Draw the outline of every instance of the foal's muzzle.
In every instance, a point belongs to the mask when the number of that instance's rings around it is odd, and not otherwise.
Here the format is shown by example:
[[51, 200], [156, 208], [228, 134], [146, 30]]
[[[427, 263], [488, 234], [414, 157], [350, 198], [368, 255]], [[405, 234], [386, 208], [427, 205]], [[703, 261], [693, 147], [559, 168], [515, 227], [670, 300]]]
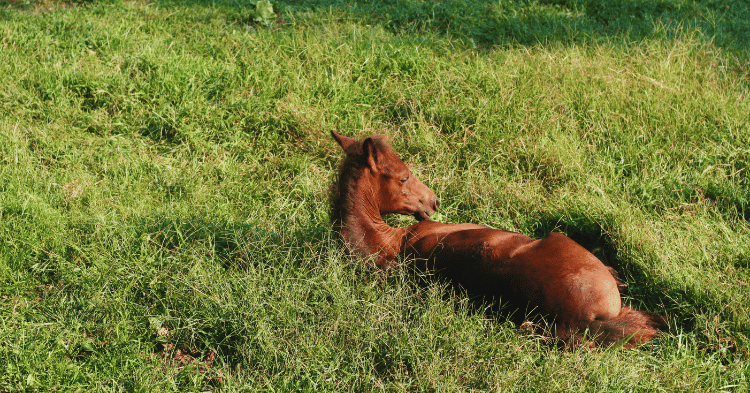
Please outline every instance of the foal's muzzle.
[[420, 204], [420, 209], [412, 215], [419, 221], [425, 220], [430, 218], [437, 210], [440, 204], [439, 200], [435, 194], [431, 194], [425, 203]]

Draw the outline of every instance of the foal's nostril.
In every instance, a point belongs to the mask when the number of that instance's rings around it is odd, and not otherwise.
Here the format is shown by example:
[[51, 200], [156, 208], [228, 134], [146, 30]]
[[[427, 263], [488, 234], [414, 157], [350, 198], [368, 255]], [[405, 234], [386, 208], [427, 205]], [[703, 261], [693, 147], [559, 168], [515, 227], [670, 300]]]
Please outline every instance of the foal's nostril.
[[438, 209], [440, 204], [440, 200], [436, 197], [435, 196], [435, 200], [434, 205], [436, 211]]

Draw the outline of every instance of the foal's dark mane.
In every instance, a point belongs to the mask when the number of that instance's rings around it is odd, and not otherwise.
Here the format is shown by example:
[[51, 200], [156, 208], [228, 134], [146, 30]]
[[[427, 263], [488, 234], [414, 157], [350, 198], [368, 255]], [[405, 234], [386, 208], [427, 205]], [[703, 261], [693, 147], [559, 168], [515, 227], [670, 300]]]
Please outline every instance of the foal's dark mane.
[[330, 219], [336, 232], [340, 233], [342, 222], [344, 216], [352, 213], [353, 204], [347, 203], [351, 197], [351, 193], [346, 191], [351, 191], [352, 184], [356, 184], [362, 174], [362, 172], [366, 165], [366, 160], [361, 156], [353, 156], [349, 155], [340, 163], [338, 177], [333, 182], [329, 190], [330, 208]]

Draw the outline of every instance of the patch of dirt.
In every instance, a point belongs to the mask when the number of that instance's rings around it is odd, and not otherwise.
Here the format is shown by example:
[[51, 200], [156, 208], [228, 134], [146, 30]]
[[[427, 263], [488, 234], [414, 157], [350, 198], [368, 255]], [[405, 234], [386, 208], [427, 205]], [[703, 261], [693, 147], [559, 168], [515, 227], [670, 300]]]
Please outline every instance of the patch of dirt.
[[[185, 344], [165, 342], [156, 346], [155, 353], [162, 361], [164, 371], [169, 374], [174, 375], [187, 368], [192, 367], [192, 372], [203, 375], [208, 385], [222, 385], [226, 377], [223, 371], [215, 366], [215, 362], [217, 359], [217, 353], [211, 349], [201, 349], [194, 345], [189, 346]], [[157, 330], [154, 334], [163, 340], [169, 341], [174, 337], [173, 332], [169, 327], [163, 326]]]

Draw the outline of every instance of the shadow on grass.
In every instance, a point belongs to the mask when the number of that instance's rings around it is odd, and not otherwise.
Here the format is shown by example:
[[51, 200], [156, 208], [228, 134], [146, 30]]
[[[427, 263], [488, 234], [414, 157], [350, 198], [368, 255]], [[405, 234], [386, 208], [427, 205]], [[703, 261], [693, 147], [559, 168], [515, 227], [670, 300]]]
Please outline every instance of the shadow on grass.
[[[212, 260], [218, 269], [208, 268], [204, 274], [214, 274], [214, 279], [230, 286], [239, 285], [234, 278], [237, 272], [253, 281], [273, 280], [273, 277], [304, 276], [306, 272], [294, 272], [310, 268], [310, 256], [326, 243], [330, 230], [325, 226], [312, 222], [306, 226], [295, 224], [293, 228], [288, 225], [270, 229], [260, 224], [237, 222], [223, 222], [211, 217], [195, 215], [191, 216], [166, 216], [143, 219], [139, 226], [137, 237], [148, 242], [143, 250], [143, 240], [136, 245], [139, 253], [163, 253], [167, 258], [160, 258], [162, 266], [156, 266], [155, 274], [168, 278], [151, 281], [151, 277], [142, 278], [137, 285], [143, 287], [137, 301], [145, 310], [156, 315], [167, 315], [167, 319], [158, 323], [157, 330], [161, 331], [163, 321], [165, 329], [174, 330], [175, 334], [154, 335], [145, 338], [154, 342], [156, 354], [168, 357], [180, 356], [197, 359], [209, 357], [214, 350], [231, 367], [248, 363], [239, 349], [261, 345], [247, 337], [255, 335], [252, 323], [236, 316], [248, 311], [229, 307], [220, 307], [211, 299], [196, 306], [189, 289], [183, 289], [172, 280], [191, 270], [192, 260], [201, 255], [207, 260]], [[241, 291], [227, 294], [230, 304]], [[193, 325], [184, 326], [192, 317]], [[171, 255], [179, 257], [172, 260]]]
[[246, 223], [219, 222], [203, 216], [192, 216], [190, 217], [155, 217], [142, 224], [139, 236], [148, 235], [151, 242], [167, 253], [175, 253], [188, 248], [197, 248], [220, 261], [225, 268], [236, 269], [246, 268], [246, 264], [256, 262], [269, 256], [268, 253], [278, 252], [279, 248], [292, 248], [304, 244], [323, 242], [327, 235], [328, 229], [319, 225], [303, 227], [290, 233], [268, 229], [264, 226]]
[[[619, 254], [616, 245], [617, 240], [608, 230], [609, 225], [605, 222], [600, 222], [585, 215], [567, 215], [563, 217], [550, 216], [540, 219], [539, 224], [532, 236], [540, 238], [553, 231], [565, 234], [591, 252], [606, 265], [615, 269], [626, 286], [622, 291], [624, 296], [631, 299], [633, 306], [667, 316], [677, 329], [685, 331], [694, 331], [699, 328], [696, 324], [696, 312], [722, 308], [721, 296], [706, 291], [689, 284], [681, 283], [678, 288], [664, 281], [638, 264], [630, 263]], [[644, 258], [655, 258], [647, 250], [643, 250]]]
[[[178, 254], [190, 249], [212, 254], [225, 269], [237, 271], [256, 270], [268, 280], [275, 274], [266, 269], [279, 267], [289, 273], [286, 269], [299, 269], [292, 261], [300, 259], [293, 256], [282, 266], [275, 266], [273, 260], [279, 260], [280, 253], [295, 253], [295, 247], [301, 248], [303, 244], [324, 243], [329, 240], [330, 229], [323, 223], [298, 230], [272, 229], [263, 231], [259, 226], [243, 223], [219, 223], [207, 217], [159, 217], [144, 224], [141, 235], [147, 235], [152, 243], [165, 252]], [[691, 287], [671, 288], [638, 265], [629, 263], [620, 256], [615, 246], [616, 241], [606, 230], [608, 224], [583, 216], [547, 217], [541, 220], [532, 236], [539, 238], [551, 231], [563, 232], [587, 249], [591, 251], [607, 265], [616, 269], [630, 286], [624, 293], [633, 299], [636, 307], [664, 314], [674, 323], [678, 331], [696, 331], [695, 311], [707, 308], [706, 294], [696, 294], [696, 289]], [[239, 321], [232, 310], [209, 310], [203, 306], [197, 314], [216, 322], [195, 328], [199, 338], [177, 336], [167, 342], [177, 348], [183, 345], [194, 358], [206, 357], [214, 350], [232, 367], [248, 363], [243, 354], [260, 343], [246, 338], [252, 333], [253, 324]], [[541, 319], [522, 306], [491, 298], [477, 297], [430, 274], [424, 274], [409, 268], [416, 277], [417, 285], [428, 286], [437, 284], [450, 286], [443, 292], [446, 300], [460, 298], [468, 299], [469, 312], [500, 322], [509, 321], [524, 330], [527, 318], [537, 323]], [[547, 337], [546, 342], [554, 343], [544, 323], [538, 324], [534, 334]], [[147, 296], [138, 301], [147, 308], [160, 303], [163, 299]], [[362, 263], [356, 276], [371, 282], [367, 269]], [[325, 297], [324, 291], [306, 300], [311, 302], [318, 296]], [[173, 300], [172, 308], [180, 308], [180, 300]], [[153, 291], [152, 296], [165, 296], [165, 292]], [[318, 323], [317, 316], [312, 316], [308, 323]], [[157, 350], [163, 349], [162, 343], [157, 341]], [[174, 273], [180, 272], [183, 268], [175, 268]], [[459, 308], [463, 302], [453, 302]]]
[[[566, 215], [562, 217], [548, 216], [540, 219], [533, 233], [528, 234], [535, 238], [542, 238], [551, 232], [563, 233], [591, 252], [607, 266], [613, 268], [624, 285], [621, 289], [622, 294], [632, 306], [638, 309], [657, 313], [667, 317], [674, 328], [678, 331], [693, 332], [700, 336], [702, 327], [698, 326], [696, 313], [710, 314], [711, 310], [722, 309], [721, 296], [681, 282], [679, 286], [661, 280], [641, 265], [631, 263], [618, 252], [617, 240], [607, 229], [608, 225], [585, 215]], [[525, 305], [508, 302], [503, 299], [475, 295], [465, 288], [455, 285], [433, 274], [426, 274], [416, 266], [413, 273], [421, 285], [429, 285], [439, 282], [449, 287], [445, 294], [446, 300], [456, 296], [469, 298], [470, 312], [482, 314], [487, 318], [501, 321], [508, 320], [522, 329], [526, 328], [526, 321], [532, 321], [536, 327], [533, 331], [549, 338], [549, 332], [541, 322], [543, 317], [537, 315]], [[553, 338], [546, 341], [554, 344]]]
[[[393, 32], [405, 34], [429, 32], [456, 37], [477, 48], [498, 46], [533, 45], [541, 43], [587, 43], [603, 41], [629, 43], [652, 37], [673, 39], [685, 33], [690, 34], [696, 28], [716, 44], [744, 58], [750, 50], [750, 3], [727, 0], [606, 0], [602, 1], [582, 0], [522, 0], [514, 2], [452, 0], [365, 0], [354, 3], [342, 0], [280, 0], [272, 3], [279, 14], [292, 13], [300, 15], [316, 11], [350, 15], [364, 24], [381, 24]], [[240, 10], [253, 8], [255, 1], [249, 0], [159, 0], [161, 5], [203, 5]]]

